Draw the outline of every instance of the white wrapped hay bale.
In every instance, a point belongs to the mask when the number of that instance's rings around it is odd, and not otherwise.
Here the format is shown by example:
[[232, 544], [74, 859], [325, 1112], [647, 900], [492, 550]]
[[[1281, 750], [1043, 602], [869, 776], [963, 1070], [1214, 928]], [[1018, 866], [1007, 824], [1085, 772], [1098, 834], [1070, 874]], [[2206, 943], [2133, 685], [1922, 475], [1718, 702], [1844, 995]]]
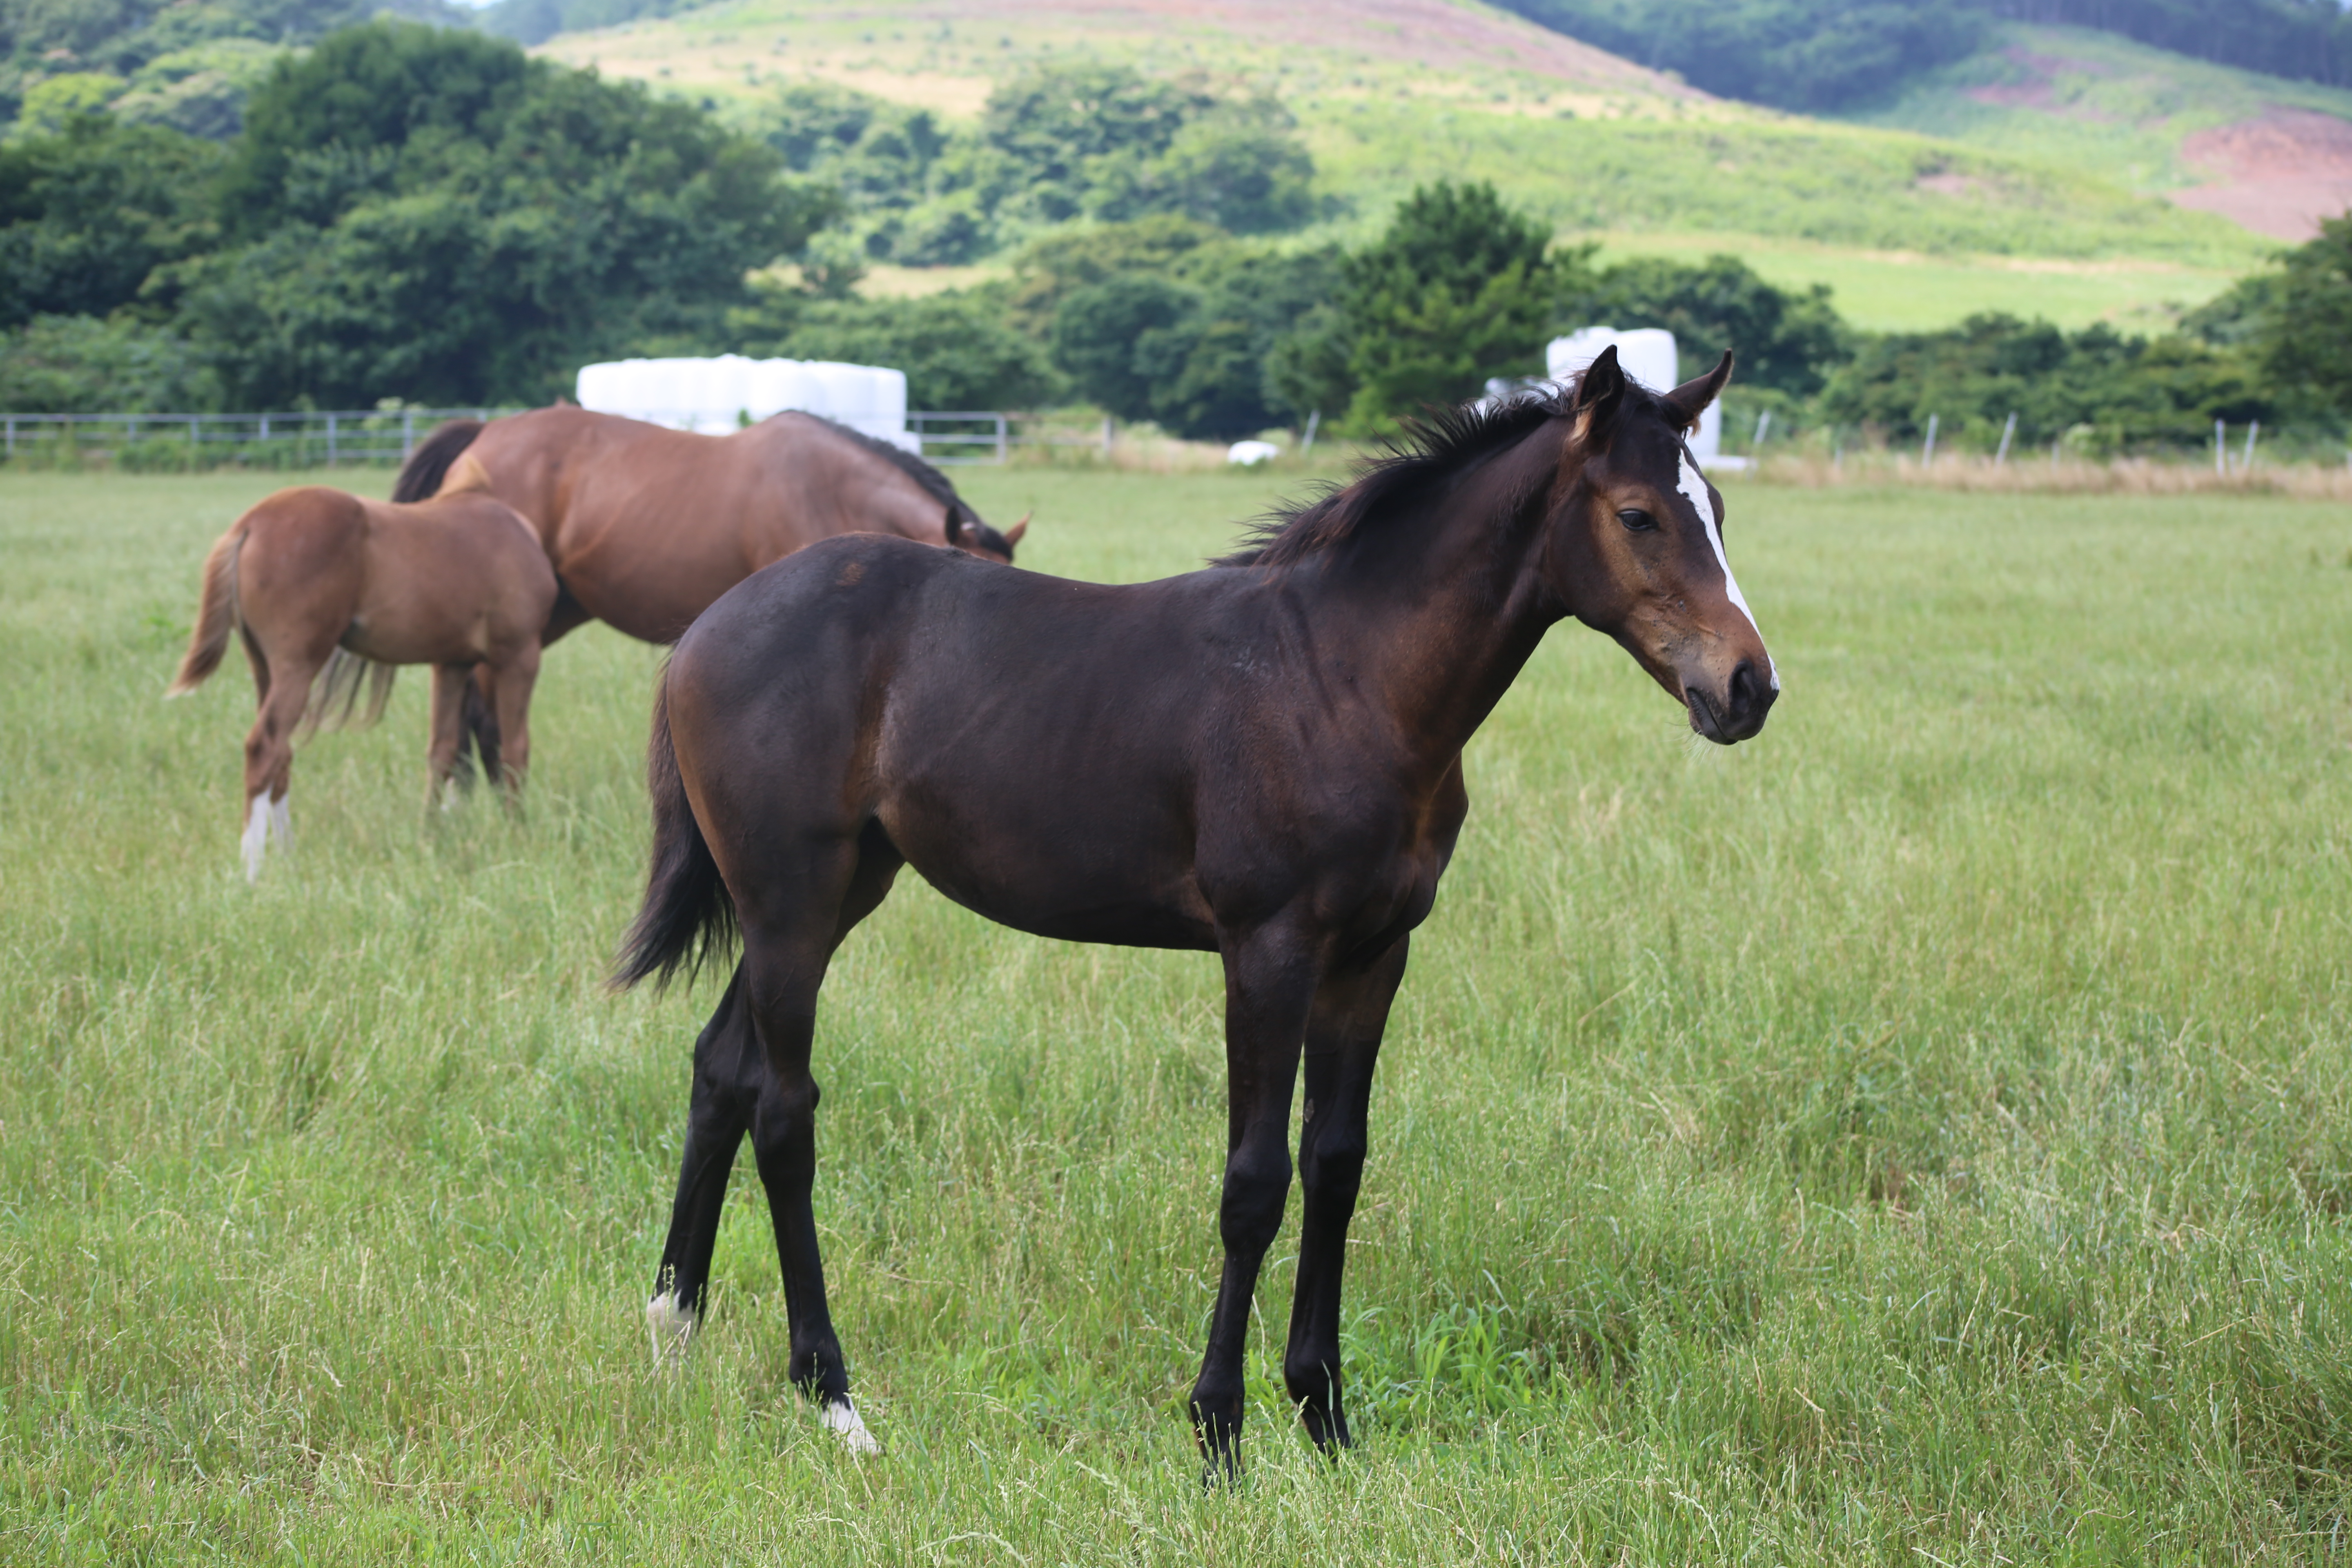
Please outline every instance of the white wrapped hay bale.
[[[1552, 382], [1566, 384], [1612, 345], [1617, 348], [1620, 365], [1631, 378], [1654, 392], [1668, 392], [1680, 383], [1677, 347], [1673, 332], [1661, 329], [1642, 329], [1621, 331], [1607, 326], [1591, 326], [1547, 344], [1547, 375]], [[1721, 407], [1719, 400], [1706, 410], [1690, 442], [1693, 456], [1702, 468], [1726, 466], [1720, 455]], [[1732, 459], [1734, 466], [1744, 466], [1744, 459]]]
[[713, 358], [635, 359], [583, 365], [576, 380], [576, 399], [583, 407], [705, 434], [721, 435], [789, 409], [818, 415], [910, 451], [919, 452], [919, 441], [906, 429], [907, 385], [904, 372], [886, 367], [725, 355]]

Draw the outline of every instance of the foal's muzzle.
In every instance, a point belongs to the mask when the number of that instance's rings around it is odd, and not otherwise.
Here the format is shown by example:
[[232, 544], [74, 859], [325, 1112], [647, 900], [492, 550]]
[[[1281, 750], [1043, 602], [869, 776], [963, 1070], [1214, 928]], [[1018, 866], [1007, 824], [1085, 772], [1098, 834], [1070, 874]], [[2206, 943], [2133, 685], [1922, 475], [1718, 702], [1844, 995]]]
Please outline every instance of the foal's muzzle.
[[1741, 660], [1720, 692], [1710, 694], [1703, 682], [1685, 682], [1685, 694], [1693, 730], [1708, 740], [1726, 746], [1751, 737], [1759, 731], [1778, 695], [1778, 687], [1760, 672], [1752, 660]]

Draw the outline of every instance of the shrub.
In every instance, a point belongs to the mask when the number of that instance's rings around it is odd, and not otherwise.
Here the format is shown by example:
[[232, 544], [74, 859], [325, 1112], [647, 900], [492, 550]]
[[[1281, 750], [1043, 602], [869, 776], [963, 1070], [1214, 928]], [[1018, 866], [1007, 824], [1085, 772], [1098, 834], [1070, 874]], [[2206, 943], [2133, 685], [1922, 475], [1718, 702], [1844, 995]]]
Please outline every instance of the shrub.
[[201, 412], [219, 406], [218, 384], [194, 347], [175, 332], [124, 316], [109, 319], [82, 316], [44, 315], [0, 335], [0, 408], [17, 413]]

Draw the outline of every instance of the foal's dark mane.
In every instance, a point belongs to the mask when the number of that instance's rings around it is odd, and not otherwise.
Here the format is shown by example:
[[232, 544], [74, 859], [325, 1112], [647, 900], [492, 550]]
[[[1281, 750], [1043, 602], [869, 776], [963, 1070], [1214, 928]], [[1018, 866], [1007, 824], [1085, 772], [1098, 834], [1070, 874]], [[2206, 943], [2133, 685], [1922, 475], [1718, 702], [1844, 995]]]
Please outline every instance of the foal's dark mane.
[[1276, 509], [1253, 526], [1239, 549], [1213, 562], [1217, 566], [1284, 566], [1354, 541], [1392, 510], [1392, 504], [1425, 487], [1454, 475], [1517, 442], [1541, 424], [1570, 413], [1574, 395], [1573, 384], [1438, 410], [1407, 421], [1402, 435], [1389, 445], [1387, 454], [1369, 461], [1347, 486], [1328, 485], [1300, 502]]

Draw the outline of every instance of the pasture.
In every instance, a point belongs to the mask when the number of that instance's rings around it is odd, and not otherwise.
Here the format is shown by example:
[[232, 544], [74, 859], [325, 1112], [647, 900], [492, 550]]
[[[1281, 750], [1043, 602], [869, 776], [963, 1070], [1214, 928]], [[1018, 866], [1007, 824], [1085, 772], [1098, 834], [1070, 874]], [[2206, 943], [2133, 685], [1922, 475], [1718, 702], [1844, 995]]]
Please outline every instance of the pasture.
[[[2341, 507], [2254, 497], [2045, 496], [1731, 485], [1729, 547], [1788, 688], [1759, 740], [1716, 752], [1612, 644], [1559, 626], [1470, 752], [1471, 818], [1389, 1028], [1348, 1289], [1347, 1372], [1360, 1449], [1327, 1466], [1295, 1430], [1274, 1374], [1291, 1273], [1279, 1242], [1262, 1282], [1244, 1482], [1205, 1492], [1182, 1411], [1213, 1292], [1223, 1102], [1219, 973], [1212, 958], [1055, 945], [986, 925], [908, 879], [836, 960], [819, 1026], [819, 1215], [835, 1317], [881, 1459], [853, 1459], [784, 1385], [782, 1298], [761, 1196], [745, 1159], [718, 1252], [715, 1311], [683, 1378], [654, 1373], [642, 1319], [675, 1175], [690, 1043], [717, 990], [611, 997], [599, 982], [643, 879], [641, 749], [656, 652], [593, 627], [551, 648], [538, 689], [528, 812], [423, 812], [425, 679], [407, 672], [381, 729], [320, 737], [294, 763], [295, 852], [248, 889], [236, 858], [238, 745], [252, 709], [241, 669], [166, 706], [205, 547], [270, 478], [0, 475], [0, 1560], [28, 1561], [1061, 1563], [2292, 1562], [2352, 1554], [2352, 529]], [[1013, 469], [958, 476], [992, 520], [1036, 507], [1024, 567], [1124, 579], [1185, 570], [1294, 479]]]

